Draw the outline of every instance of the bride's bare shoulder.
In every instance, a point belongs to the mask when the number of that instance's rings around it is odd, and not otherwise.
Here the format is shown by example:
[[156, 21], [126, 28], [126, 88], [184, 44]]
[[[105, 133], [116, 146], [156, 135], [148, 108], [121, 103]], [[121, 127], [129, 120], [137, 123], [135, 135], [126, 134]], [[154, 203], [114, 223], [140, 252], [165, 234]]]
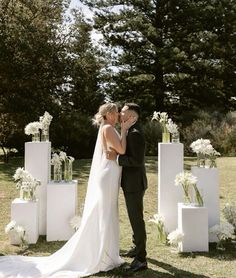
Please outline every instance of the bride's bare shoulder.
[[104, 124], [102, 128], [103, 132], [109, 132], [114, 130], [114, 127], [110, 124]]
[[105, 124], [102, 129], [103, 133], [105, 136], [106, 137], [117, 136], [115, 128], [110, 124]]

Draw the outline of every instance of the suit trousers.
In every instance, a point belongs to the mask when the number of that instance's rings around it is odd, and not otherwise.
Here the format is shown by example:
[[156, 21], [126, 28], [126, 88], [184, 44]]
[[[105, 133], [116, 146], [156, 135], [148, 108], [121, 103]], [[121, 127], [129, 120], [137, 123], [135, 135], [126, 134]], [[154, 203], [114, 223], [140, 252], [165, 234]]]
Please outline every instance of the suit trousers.
[[141, 262], [147, 261], [146, 260], [146, 236], [145, 223], [143, 217], [143, 199], [145, 191], [131, 192], [125, 192], [124, 190], [124, 194], [127, 208], [128, 215], [131, 225], [133, 233], [133, 239], [136, 249], [136, 256], [135, 258]]

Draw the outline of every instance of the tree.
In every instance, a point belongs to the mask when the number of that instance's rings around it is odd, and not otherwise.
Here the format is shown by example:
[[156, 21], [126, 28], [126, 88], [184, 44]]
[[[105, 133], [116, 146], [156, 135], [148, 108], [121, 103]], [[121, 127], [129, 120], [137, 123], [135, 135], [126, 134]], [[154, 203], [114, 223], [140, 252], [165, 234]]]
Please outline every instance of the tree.
[[[14, 132], [10, 140], [12, 145], [23, 152], [23, 143], [27, 138], [24, 134], [24, 127], [28, 122], [37, 120], [47, 110], [54, 118], [50, 129], [50, 137], [55, 147], [68, 147], [71, 154], [86, 153], [88, 143], [94, 142], [95, 129], [91, 127], [90, 119], [104, 99], [103, 95], [99, 89], [100, 67], [101, 59], [97, 59], [97, 51], [93, 48], [90, 36], [91, 28], [89, 22], [85, 22], [82, 14], [78, 11], [74, 11], [71, 21], [65, 19], [65, 11], [68, 6], [69, 0], [51, 0], [41, 1], [35, 0], [31, 1], [25, 0], [0, 0], [0, 113], [10, 115], [9, 126]], [[92, 140], [82, 141], [90, 135]], [[92, 154], [90, 145], [87, 157]], [[81, 128], [82, 123], [86, 126], [87, 130]], [[63, 129], [67, 131], [67, 136], [63, 133]], [[76, 132], [80, 130], [79, 138]], [[17, 126], [13, 129], [13, 123]], [[11, 139], [18, 138], [14, 142]], [[63, 126], [66, 122], [67, 127]]]
[[236, 2], [227, 0], [194, 1], [188, 0], [179, 1], [175, 0], [164, 1], [148, 0], [83, 0], [82, 2], [94, 10], [95, 14], [94, 18], [95, 22], [94, 27], [103, 34], [105, 44], [112, 53], [112, 65], [117, 67], [117, 71], [107, 77], [110, 82], [107, 92], [113, 100], [134, 100], [142, 105], [145, 117], [152, 114], [153, 110], [167, 111], [174, 116], [188, 112], [192, 113], [200, 108], [204, 110], [218, 110], [224, 112], [236, 107], [235, 102], [232, 102], [232, 98], [235, 94], [236, 54], [235, 40], [236, 22]]
[[63, 12], [67, 5], [66, 1], [60, 0], [33, 1], [21, 0], [1, 0], [0, 5], [0, 90], [1, 110], [9, 113], [13, 113], [18, 116], [15, 120], [20, 119], [24, 124], [46, 110], [51, 110], [58, 105], [56, 102], [58, 93], [61, 89], [61, 85], [64, 81], [65, 65], [65, 45], [64, 41], [65, 37], [59, 32], [63, 22]]
[[11, 115], [7, 114], [0, 114], [0, 146], [3, 152], [4, 158], [4, 162], [8, 162], [9, 156], [9, 149], [10, 151], [12, 146], [9, 144], [12, 138], [13, 134], [17, 132], [17, 127], [15, 123], [11, 118]]

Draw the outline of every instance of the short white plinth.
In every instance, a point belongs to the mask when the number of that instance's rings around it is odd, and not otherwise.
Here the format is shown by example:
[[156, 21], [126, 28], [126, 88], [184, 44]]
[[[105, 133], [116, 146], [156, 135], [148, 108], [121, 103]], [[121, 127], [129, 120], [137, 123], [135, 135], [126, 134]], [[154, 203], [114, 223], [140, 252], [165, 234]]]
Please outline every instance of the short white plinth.
[[178, 202], [181, 202], [183, 194], [181, 186], [176, 186], [174, 182], [176, 175], [183, 171], [183, 143], [159, 143], [158, 146], [158, 212], [163, 216], [165, 220], [164, 222], [166, 231], [171, 232], [177, 228], [177, 218], [178, 220], [177, 210]]
[[[28, 243], [33, 244], [37, 242], [39, 235], [38, 211], [38, 201], [25, 201], [18, 198], [16, 198], [16, 199], [12, 201], [11, 208], [11, 220], [15, 220], [17, 224], [18, 225], [22, 226], [25, 230], [27, 235], [27, 239]], [[11, 242], [11, 244], [18, 244], [15, 242]]]
[[[208, 208], [208, 222], [209, 228], [217, 224], [220, 224], [220, 215], [219, 194], [219, 174], [218, 169], [214, 168], [210, 168], [192, 167], [192, 174], [197, 177], [197, 186], [203, 197], [204, 206]], [[210, 242], [214, 241], [218, 240], [213, 236], [210, 237]]]
[[73, 235], [74, 231], [70, 225], [70, 220], [76, 215], [77, 201], [77, 181], [73, 180], [75, 181], [69, 182], [60, 182], [58, 183], [54, 182], [50, 182], [47, 187], [47, 241], [62, 241], [67, 240]]
[[39, 235], [46, 235], [46, 192], [47, 192], [46, 188], [48, 183], [50, 179], [51, 165], [50, 167], [51, 151], [51, 142], [26, 142], [25, 145], [25, 169], [31, 173], [33, 177], [41, 181], [41, 186], [38, 187], [36, 191], [36, 195], [39, 201]]
[[182, 203], [178, 203], [178, 228], [184, 235], [183, 241], [180, 244], [180, 252], [209, 252], [208, 227], [208, 211], [206, 207], [195, 207], [187, 206]]

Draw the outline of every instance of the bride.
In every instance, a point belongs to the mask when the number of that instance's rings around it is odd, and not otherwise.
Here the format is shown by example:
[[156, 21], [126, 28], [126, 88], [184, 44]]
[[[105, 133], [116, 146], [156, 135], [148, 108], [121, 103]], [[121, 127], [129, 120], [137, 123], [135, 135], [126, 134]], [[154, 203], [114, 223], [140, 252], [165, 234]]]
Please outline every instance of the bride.
[[10, 256], [0, 257], [0, 277], [9, 277], [26, 278], [33, 277], [37, 278], [44, 277], [59, 277], [68, 278], [88, 276], [101, 271], [108, 271], [122, 264], [123, 262], [119, 255], [119, 234], [118, 211], [118, 195], [121, 171], [121, 167], [114, 161], [106, 160], [106, 153], [110, 148], [115, 149], [118, 154], [124, 154], [126, 147], [126, 135], [127, 131], [132, 124], [132, 118], [125, 122], [121, 123], [121, 136], [114, 127], [118, 120], [118, 110], [116, 104], [112, 103], [107, 103], [100, 106], [98, 113], [94, 116], [94, 122], [99, 126], [99, 130], [91, 167], [86, 196], [84, 210], [80, 227], [67, 243], [59, 250], [50, 256], [44, 257]]

